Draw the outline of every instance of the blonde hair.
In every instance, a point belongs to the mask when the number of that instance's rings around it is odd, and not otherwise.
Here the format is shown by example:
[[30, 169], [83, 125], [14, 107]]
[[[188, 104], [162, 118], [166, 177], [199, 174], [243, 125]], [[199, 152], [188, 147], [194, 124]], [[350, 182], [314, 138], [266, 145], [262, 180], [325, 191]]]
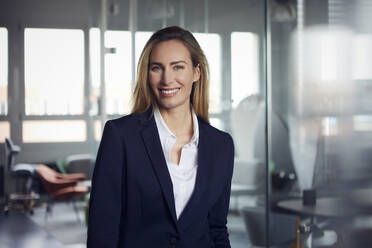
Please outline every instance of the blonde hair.
[[152, 35], [146, 44], [142, 52], [138, 62], [137, 73], [137, 79], [135, 89], [133, 95], [133, 104], [132, 113], [142, 113], [152, 106], [153, 110], [157, 103], [154, 95], [148, 83], [148, 73], [150, 56], [153, 48], [160, 42], [171, 40], [178, 40], [182, 42], [189, 51], [194, 69], [199, 66], [200, 73], [200, 77], [198, 81], [193, 84], [193, 88], [190, 97], [190, 101], [197, 116], [205, 122], [209, 123], [208, 112], [208, 105], [209, 97], [208, 93], [209, 85], [209, 72], [208, 63], [205, 55], [200, 46], [192, 34], [188, 31], [177, 26], [172, 26], [159, 30]]

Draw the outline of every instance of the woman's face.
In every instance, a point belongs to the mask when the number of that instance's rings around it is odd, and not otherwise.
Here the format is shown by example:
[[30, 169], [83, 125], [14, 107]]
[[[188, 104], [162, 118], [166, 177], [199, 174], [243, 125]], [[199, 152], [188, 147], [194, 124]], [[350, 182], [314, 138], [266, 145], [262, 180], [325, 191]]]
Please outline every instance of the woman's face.
[[192, 62], [189, 51], [181, 41], [175, 40], [159, 42], [153, 49], [150, 56], [149, 70], [148, 77], [150, 86], [152, 89], [157, 101], [158, 105], [161, 110], [171, 110], [182, 109], [190, 104], [190, 98], [193, 82], [199, 81], [200, 73], [199, 67], [194, 68]]

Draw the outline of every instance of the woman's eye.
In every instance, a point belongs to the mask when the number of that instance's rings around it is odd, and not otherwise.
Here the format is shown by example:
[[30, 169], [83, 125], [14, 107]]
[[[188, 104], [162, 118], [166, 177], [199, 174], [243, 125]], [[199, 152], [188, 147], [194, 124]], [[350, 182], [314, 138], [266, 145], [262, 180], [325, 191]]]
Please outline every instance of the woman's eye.
[[180, 70], [184, 68], [184, 67], [180, 65], [177, 65], [173, 68], [176, 70]]
[[151, 71], [154, 71], [155, 72], [160, 70], [160, 67], [158, 66], [153, 66], [152, 68], [151, 66]]

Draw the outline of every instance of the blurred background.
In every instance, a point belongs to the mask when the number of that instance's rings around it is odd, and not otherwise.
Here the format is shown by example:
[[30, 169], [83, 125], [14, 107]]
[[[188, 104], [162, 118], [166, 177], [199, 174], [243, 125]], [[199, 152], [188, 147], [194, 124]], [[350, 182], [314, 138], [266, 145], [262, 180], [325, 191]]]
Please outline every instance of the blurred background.
[[[371, 247], [372, 239], [369, 234], [372, 230], [372, 102], [372, 30], [371, 26], [372, 2], [364, 0], [169, 0], [32, 0], [0, 0], [0, 207], [0, 247], [85, 247], [86, 235], [85, 217], [89, 201], [90, 181], [104, 122], [130, 113], [138, 58], [145, 43], [154, 31], [167, 26], [177, 25], [192, 31], [208, 58], [210, 69], [210, 121], [212, 125], [231, 134], [234, 139], [236, 151], [228, 225], [232, 247]], [[309, 203], [303, 201], [304, 190], [313, 193]]]

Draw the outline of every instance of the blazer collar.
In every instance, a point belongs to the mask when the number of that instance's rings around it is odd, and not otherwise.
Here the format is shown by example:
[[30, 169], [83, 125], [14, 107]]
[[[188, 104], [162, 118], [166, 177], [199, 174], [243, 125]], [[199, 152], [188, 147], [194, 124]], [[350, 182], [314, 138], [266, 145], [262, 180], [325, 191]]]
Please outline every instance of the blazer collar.
[[199, 119], [198, 121], [199, 127], [199, 133], [198, 156], [198, 165], [196, 178], [194, 191], [188, 203], [185, 207], [179, 218], [178, 222], [181, 230], [187, 229], [195, 220], [199, 216], [195, 213], [202, 211], [207, 210], [207, 202], [202, 200], [207, 198], [205, 198], [205, 193], [208, 187], [211, 164], [211, 159], [213, 158], [213, 154], [210, 152], [210, 148], [212, 145], [209, 141], [207, 131], [205, 127], [205, 123]]
[[158, 132], [156, 125], [155, 120], [152, 114], [152, 108], [144, 113], [138, 115], [141, 124], [145, 126], [141, 133], [143, 141], [145, 145], [147, 152], [149, 156], [154, 170], [162, 190], [163, 195], [165, 199], [170, 212], [174, 223], [179, 232], [176, 215], [175, 206], [174, 200], [173, 187], [172, 183], [163, 152]]
[[151, 107], [150, 107], [146, 112], [138, 115], [140, 122], [144, 127], [142, 131], [142, 138], [156, 175], [161, 186], [162, 192], [166, 201], [173, 220], [178, 231], [184, 230], [194, 221], [195, 215], [194, 213], [201, 210], [199, 205], [208, 186], [208, 177], [210, 169], [211, 159], [214, 155], [210, 153], [209, 145], [207, 134], [204, 122], [198, 119], [199, 131], [198, 158], [198, 165], [194, 191], [190, 199], [178, 220], [176, 216], [174, 197], [173, 190], [173, 186], [166, 162], [163, 152], [157, 128]]

